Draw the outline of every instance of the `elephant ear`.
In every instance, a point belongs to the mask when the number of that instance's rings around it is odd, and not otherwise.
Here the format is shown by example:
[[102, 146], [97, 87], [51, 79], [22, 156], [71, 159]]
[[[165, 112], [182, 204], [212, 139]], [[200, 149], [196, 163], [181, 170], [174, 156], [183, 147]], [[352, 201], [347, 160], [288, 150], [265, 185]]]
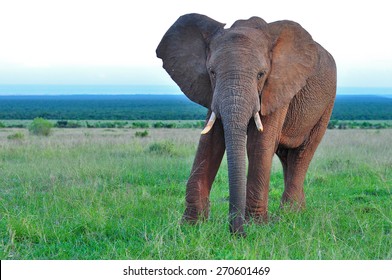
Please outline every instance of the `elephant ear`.
[[261, 115], [267, 115], [273, 112], [277, 109], [290, 103], [291, 99], [306, 85], [307, 79], [315, 70], [318, 59], [318, 49], [310, 34], [297, 23], [290, 21], [279, 21], [268, 24], [268, 31], [271, 37], [271, 69], [262, 92], [261, 103]]
[[206, 16], [198, 14], [188, 14], [182, 16], [168, 29], [157, 48], [156, 53], [158, 58], [163, 59], [163, 67], [177, 84], [189, 99], [207, 108], [211, 107], [212, 95], [212, 89], [209, 76], [206, 65], [208, 43], [211, 36], [219, 30], [225, 25]]

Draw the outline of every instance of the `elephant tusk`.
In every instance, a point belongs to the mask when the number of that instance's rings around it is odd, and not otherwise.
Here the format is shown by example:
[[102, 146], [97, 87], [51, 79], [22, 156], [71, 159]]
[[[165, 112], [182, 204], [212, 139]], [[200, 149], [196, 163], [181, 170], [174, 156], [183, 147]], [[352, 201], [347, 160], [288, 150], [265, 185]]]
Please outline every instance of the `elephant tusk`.
[[212, 112], [207, 124], [201, 133], [202, 135], [206, 134], [210, 131], [213, 126], [216, 119], [216, 116], [214, 112]]
[[254, 116], [255, 123], [258, 130], [258, 131], [263, 132], [263, 127], [259, 113], [260, 112], [256, 112]]

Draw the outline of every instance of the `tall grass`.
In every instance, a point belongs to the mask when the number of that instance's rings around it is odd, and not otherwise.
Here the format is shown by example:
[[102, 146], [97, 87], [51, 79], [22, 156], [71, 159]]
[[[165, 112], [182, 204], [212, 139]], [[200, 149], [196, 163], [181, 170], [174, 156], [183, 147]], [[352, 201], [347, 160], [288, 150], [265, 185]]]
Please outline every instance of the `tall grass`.
[[53, 135], [44, 138], [26, 134], [24, 138], [17, 141], [7, 139], [9, 135], [25, 131], [16, 129], [0, 129], [0, 259], [392, 259], [392, 152], [390, 145], [392, 130], [360, 130], [328, 131], [313, 161], [305, 183], [307, 209], [300, 213], [293, 213], [279, 209], [279, 202], [283, 189], [283, 178], [280, 164], [275, 160], [271, 180], [269, 211], [270, 223], [263, 225], [249, 224], [245, 227], [249, 236], [245, 239], [232, 238], [228, 231], [228, 187], [226, 165], [224, 161], [215, 181], [211, 197], [211, 213], [209, 221], [192, 226], [180, 224], [184, 203], [185, 186], [190, 170], [196, 148], [200, 130], [190, 129], [150, 129], [147, 137], [136, 137], [133, 129], [76, 129], [72, 130], [54, 129]]

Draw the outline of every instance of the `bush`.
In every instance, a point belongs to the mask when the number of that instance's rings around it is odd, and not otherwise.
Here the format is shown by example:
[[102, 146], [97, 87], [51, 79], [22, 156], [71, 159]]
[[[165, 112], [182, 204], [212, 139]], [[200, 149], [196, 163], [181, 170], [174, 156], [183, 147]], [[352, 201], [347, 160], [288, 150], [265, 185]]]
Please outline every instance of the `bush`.
[[175, 128], [177, 127], [176, 123], [166, 123], [159, 121], [161, 122], [157, 122], [153, 124], [153, 127], [156, 128]]
[[93, 124], [88, 123], [88, 121], [86, 121], [86, 127], [89, 128], [95, 128], [95, 125]]
[[169, 155], [171, 156], [175, 154], [175, 144], [169, 141], [164, 141], [162, 142], [158, 142], [152, 143], [149, 147], [149, 152], [161, 155]]
[[21, 132], [17, 132], [13, 134], [7, 136], [7, 139], [12, 140], [23, 140], [24, 138], [24, 134]]
[[61, 120], [57, 121], [57, 122], [55, 126], [59, 128], [66, 128], [68, 124], [68, 121], [66, 120]]
[[149, 133], [147, 132], [149, 131], [145, 130], [143, 131], [139, 131], [135, 132], [135, 137], [140, 137], [144, 138], [142, 137], [147, 137]]
[[328, 124], [328, 129], [333, 129], [337, 128], [338, 124], [338, 120], [330, 120]]
[[129, 123], [127, 122], [116, 121], [115, 124], [116, 128], [122, 128], [127, 127], [125, 126]]
[[82, 124], [78, 123], [80, 122], [75, 122], [69, 121], [67, 124], [66, 128], [78, 128], [82, 127]]
[[26, 125], [22, 124], [10, 124], [6, 127], [11, 128], [26, 128]]
[[157, 122], [153, 124], [153, 128], [163, 128], [164, 127], [164, 123], [162, 122]]
[[115, 123], [111, 122], [105, 122], [101, 123], [99, 122], [96, 124], [98, 128], [114, 128], [116, 127]]
[[78, 128], [83, 127], [81, 126], [83, 125], [78, 122], [69, 121], [65, 120], [59, 120], [55, 125], [55, 127], [60, 128]]
[[6, 127], [4, 123], [2, 122], [0, 122], [0, 128], [5, 128]]
[[29, 132], [35, 135], [42, 136], [48, 136], [50, 135], [53, 124], [49, 121], [42, 118], [35, 118], [28, 128]]
[[132, 128], [149, 128], [149, 124], [146, 122], [133, 122], [132, 124]]
[[382, 129], [391, 128], [392, 124], [391, 124], [384, 122], [382, 123], [373, 121], [371, 122], [365, 121], [363, 122], [351, 121], [331, 120], [328, 125], [329, 130], [330, 129]]

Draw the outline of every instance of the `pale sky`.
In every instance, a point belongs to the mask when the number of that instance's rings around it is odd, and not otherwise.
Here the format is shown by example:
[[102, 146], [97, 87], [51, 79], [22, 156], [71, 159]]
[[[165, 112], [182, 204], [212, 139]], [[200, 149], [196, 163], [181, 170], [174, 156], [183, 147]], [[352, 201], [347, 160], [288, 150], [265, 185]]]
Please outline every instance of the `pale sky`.
[[229, 26], [237, 19], [246, 19], [252, 16], [258, 16], [269, 22], [285, 19], [293, 20], [299, 23], [323, 46], [334, 56], [338, 67], [338, 86], [392, 87], [392, 60], [391, 9], [387, 0], [348, 1], [282, 0], [269, 1], [259, 0], [224, 1], [202, 0], [168, 0], [158, 1], [144, 0], [140, 1], [130, 0], [0, 0], [0, 84], [157, 84], [170, 85], [174, 84], [162, 68], [162, 62], [155, 56], [155, 50], [163, 35], [179, 16], [193, 12], [204, 14]]

